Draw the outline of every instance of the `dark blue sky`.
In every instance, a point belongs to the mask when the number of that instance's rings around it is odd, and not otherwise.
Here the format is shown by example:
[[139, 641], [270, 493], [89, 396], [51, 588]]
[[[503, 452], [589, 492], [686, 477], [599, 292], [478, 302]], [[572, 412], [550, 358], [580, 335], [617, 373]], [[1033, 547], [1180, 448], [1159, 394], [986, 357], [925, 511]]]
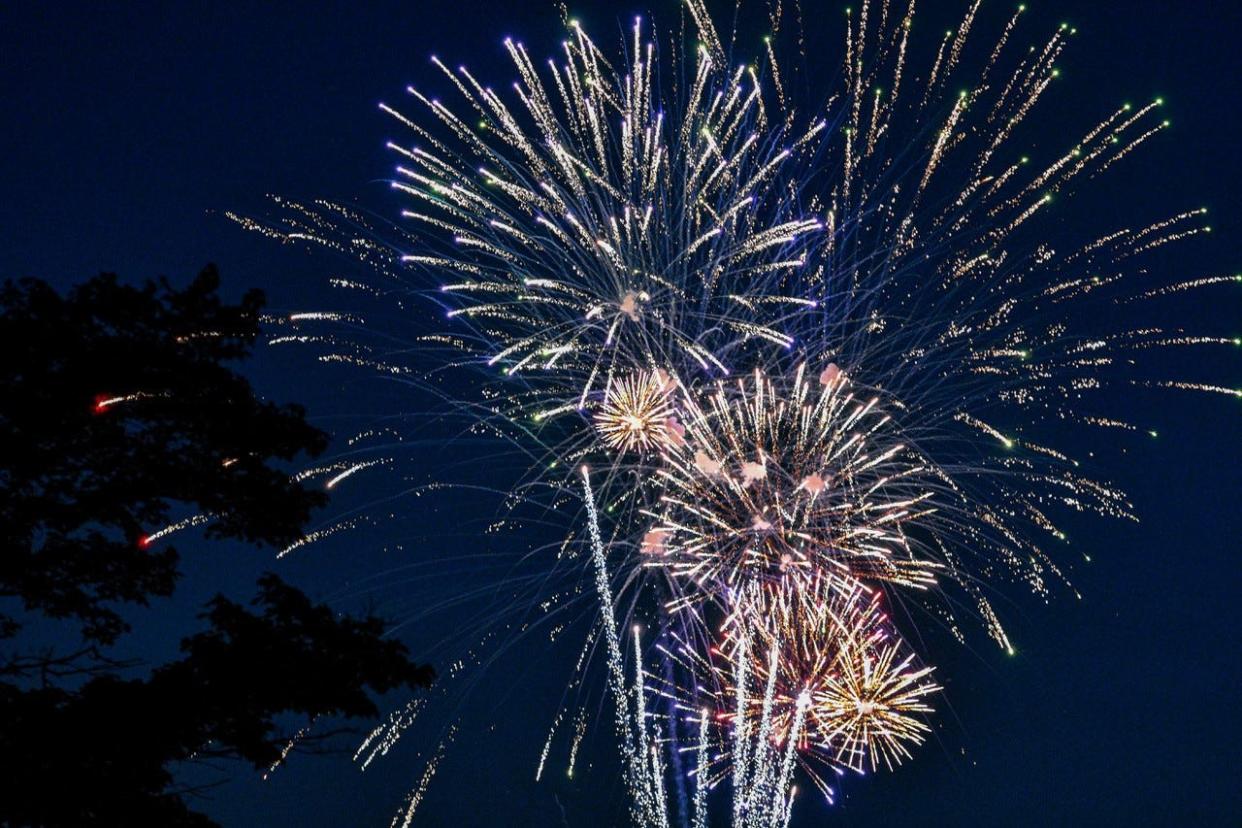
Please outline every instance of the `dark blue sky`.
[[[384, 215], [398, 210], [384, 182], [393, 163], [381, 147], [395, 128], [375, 110], [378, 100], [402, 101], [405, 84], [430, 79], [432, 51], [499, 81], [510, 78], [500, 40], [521, 33], [537, 56], [552, 49], [557, 13], [552, 3], [441, 2], [331, 3], [4, 4], [0, 22], [0, 274], [41, 276], [63, 286], [107, 269], [135, 279], [164, 274], [183, 281], [209, 260], [219, 263], [230, 291], [260, 285], [279, 310], [319, 309], [334, 302], [323, 284], [332, 267], [241, 233], [216, 211], [258, 211], [265, 193], [355, 200]], [[1240, 628], [1242, 584], [1242, 434], [1239, 401], [1172, 393], [1135, 399], [1133, 417], [1160, 431], [1160, 439], [1122, 444], [1107, 470], [1133, 497], [1143, 523], [1082, 523], [1073, 537], [1096, 561], [1073, 572], [1081, 603], [1065, 590], [1046, 605], [1015, 591], [1010, 609], [1020, 654], [1008, 659], [985, 645], [939, 656], [951, 708], [938, 717], [937, 737], [898, 773], [847, 783], [844, 800], [832, 809], [808, 802], [794, 823], [846, 825], [1242, 825]], [[1174, 127], [1127, 168], [1116, 193], [1096, 194], [1102, 213], [1158, 215], [1205, 204], [1213, 211], [1213, 236], [1159, 263], [1180, 275], [1242, 271], [1242, 96], [1241, 3], [1036, 1], [1027, 31], [1044, 31], [1064, 18], [1079, 28], [1036, 142], [1064, 147], [1094, 115], [1119, 101], [1164, 96]], [[509, 649], [461, 707], [470, 720], [449, 752], [420, 812], [428, 825], [577, 825], [609, 825], [623, 813], [606, 723], [588, 735], [577, 780], [563, 779], [564, 749], [549, 782], [533, 783], [534, 768], [567, 668], [565, 654], [534, 637]], [[415, 781], [440, 731], [429, 725], [363, 775], [345, 757], [300, 759], [264, 784], [245, 775], [212, 793], [203, 806], [227, 825], [385, 825]], [[474, 543], [471, 496], [395, 505], [426, 530], [397, 537], [363, 533], [282, 562], [282, 572], [322, 597], [365, 592], [364, 576]], [[428, 404], [320, 367], [298, 354], [264, 351], [251, 370], [259, 386], [276, 398], [304, 400], [325, 427], [338, 427], [346, 415]], [[183, 620], [215, 589], [244, 594], [268, 562], [250, 551], [185, 547], [187, 584], [166, 609]], [[417, 609], [461, 586], [420, 579], [415, 604], [394, 585], [377, 597], [381, 609], [412, 619], [411, 646], [444, 659], [466, 616], [454, 609], [420, 618]], [[1169, 304], [1169, 314], [1195, 331], [1242, 336], [1239, 292], [1224, 290]], [[570, 4], [602, 42], [616, 19], [639, 11], [672, 18], [675, 0]], [[1240, 355], [1213, 352], [1191, 364], [1198, 376], [1242, 387]], [[144, 657], [160, 658], [175, 644], [151, 615], [130, 646]], [[459, 455], [421, 443], [407, 453], [426, 478]], [[984, 3], [985, 13], [1001, 17], [1009, 5]]]

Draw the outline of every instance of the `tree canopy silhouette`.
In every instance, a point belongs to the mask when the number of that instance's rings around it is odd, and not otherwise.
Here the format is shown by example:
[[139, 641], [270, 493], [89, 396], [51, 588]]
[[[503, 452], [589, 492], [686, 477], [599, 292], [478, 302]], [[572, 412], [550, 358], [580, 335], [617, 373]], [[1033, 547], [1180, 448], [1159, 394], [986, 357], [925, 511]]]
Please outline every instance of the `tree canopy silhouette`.
[[[270, 547], [296, 541], [325, 494], [305, 489], [280, 464], [323, 451], [328, 437], [307, 422], [302, 407], [264, 402], [232, 364], [249, 356], [260, 331], [263, 293], [251, 290], [236, 305], [221, 300], [217, 270], [209, 266], [183, 291], [162, 280], [134, 288], [105, 273], [62, 295], [38, 279], [6, 283], [0, 291], [0, 465], [0, 644], [0, 755], [24, 759], [0, 778], [0, 825], [212, 825], [174, 790], [174, 762], [226, 755], [266, 768], [281, 759], [291, 740], [277, 719], [376, 715], [371, 694], [429, 685], [432, 668], [412, 663], [404, 644], [384, 637], [380, 619], [342, 617], [270, 574], [261, 578], [254, 611], [218, 595], [202, 616], [210, 628], [181, 641], [182, 657], [133, 679], [131, 665], [111, 656], [112, 646], [129, 628], [122, 608], [172, 594], [178, 576], [176, 548], [149, 540], [177, 508], [208, 516], [206, 535]], [[73, 626], [73, 646], [23, 651], [24, 628], [38, 616]], [[53, 780], [65, 783], [53, 798], [44, 794]]]

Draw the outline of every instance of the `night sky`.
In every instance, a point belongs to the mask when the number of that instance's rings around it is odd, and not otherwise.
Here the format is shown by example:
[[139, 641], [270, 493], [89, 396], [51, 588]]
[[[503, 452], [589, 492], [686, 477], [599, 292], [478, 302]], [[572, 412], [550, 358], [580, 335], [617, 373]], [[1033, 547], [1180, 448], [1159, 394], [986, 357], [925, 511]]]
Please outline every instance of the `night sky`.
[[[502, 85], [512, 77], [500, 40], [521, 34], [536, 59], [552, 52], [560, 36], [553, 3], [415, 2], [274, 4], [3, 4], [0, 27], [0, 274], [42, 277], [63, 288], [105, 269], [135, 280], [162, 274], [184, 283], [207, 261], [219, 263], [229, 293], [262, 286], [275, 312], [331, 309], [339, 300], [325, 282], [346, 266], [302, 254], [240, 231], [221, 212], [261, 213], [265, 194], [338, 198], [395, 220], [400, 205], [386, 185], [394, 161], [382, 146], [400, 131], [375, 108], [380, 100], [404, 104], [406, 83], [435, 83], [432, 52]], [[1006, 657], [978, 633], [967, 648], [937, 650], [932, 659], [946, 688], [933, 739], [896, 773], [848, 780], [835, 807], [808, 799], [795, 809], [795, 825], [1242, 825], [1242, 692], [1239, 628], [1242, 617], [1242, 434], [1238, 399], [1170, 392], [1131, 398], [1130, 418], [1160, 433], [1096, 448], [1103, 473], [1129, 491], [1143, 522], [1071, 521], [1072, 550], [1090, 552], [1093, 564], [1067, 562], [1082, 601], [1063, 588], [1047, 604], [1012, 588], [1004, 612], [1019, 653]], [[264, 783], [244, 768], [229, 768], [234, 780], [207, 792], [200, 806], [226, 825], [387, 826], [449, 724], [462, 720], [415, 825], [620, 825], [625, 809], [606, 708], [587, 736], [575, 779], [565, 778], [566, 740], [556, 743], [543, 783], [532, 776], [576, 650], [538, 634], [514, 640], [390, 753], [361, 774], [347, 756], [299, 757]], [[1035, 149], [1064, 146], [1120, 101], [1164, 96], [1173, 127], [1091, 195], [1102, 227], [1207, 205], [1214, 233], [1155, 261], [1169, 279], [1242, 271], [1242, 94], [1241, 3], [1035, 1], [1024, 27], [1030, 39], [1066, 19], [1080, 30], [1062, 62], [1062, 84], [1043, 107]], [[387, 503], [400, 520], [308, 548], [281, 561], [277, 570], [316, 596], [397, 619], [412, 649], [442, 668], [472, 639], [472, 624], [500, 587], [486, 579], [504, 571], [461, 564], [446, 576], [408, 565], [483, 551], [513, 555], [526, 548], [513, 539], [479, 540], [497, 505], [481, 495], [459, 492]], [[304, 402], [324, 428], [346, 431], [398, 411], [416, 415], [436, 405], [414, 390], [319, 365], [305, 352], [263, 348], [247, 371], [271, 398]], [[272, 560], [263, 552], [181, 541], [186, 580], [174, 598], [138, 620], [124, 653], [157, 661], [169, 655], [203, 599], [218, 590], [244, 597]], [[399, 455], [414, 478], [488, 483], [495, 472], [449, 429], [431, 422]], [[1169, 319], [1196, 332], [1242, 336], [1241, 294], [1231, 286], [1165, 303]], [[675, 21], [675, 0], [593, 2], [570, 6], [601, 44], [633, 13]], [[1169, 362], [1171, 371], [1242, 388], [1242, 354], [1205, 348]], [[334, 508], [371, 504], [392, 493], [392, 476], [361, 480]], [[817, 17], [819, 42], [838, 49], [840, 2]], [[984, 3], [984, 19], [993, 26], [1010, 5]], [[452, 604], [453, 595], [473, 589], [474, 604]], [[584, 605], [570, 615], [583, 631], [589, 615]]]

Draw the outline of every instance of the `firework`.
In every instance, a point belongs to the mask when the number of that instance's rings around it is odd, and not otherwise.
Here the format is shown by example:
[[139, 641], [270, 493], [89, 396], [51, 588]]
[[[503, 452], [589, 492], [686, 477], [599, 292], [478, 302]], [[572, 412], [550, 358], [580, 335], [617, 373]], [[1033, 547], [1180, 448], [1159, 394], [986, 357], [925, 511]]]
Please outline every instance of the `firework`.
[[924, 515], [933, 494], [926, 488], [927, 466], [898, 440], [877, 396], [855, 387], [835, 365], [825, 369], [813, 380], [801, 365], [785, 387], [757, 371], [751, 378], [718, 384], [702, 404], [688, 398], [681, 407], [685, 433], [677, 446], [668, 446], [663, 466], [654, 473], [660, 494], [658, 509], [645, 512], [662, 543], [648, 554], [647, 566], [665, 568], [677, 579], [689, 582], [687, 600], [737, 587], [755, 579], [771, 581], [796, 573], [836, 572], [844, 576], [923, 588], [934, 582], [937, 565], [914, 554], [902, 526]]
[[799, 764], [829, 802], [835, 797], [834, 778], [846, 770], [862, 773], [899, 766], [929, 734], [930, 697], [942, 689], [930, 678], [933, 668], [921, 664], [882, 608], [882, 594], [854, 580], [829, 573], [778, 585], [753, 582], [737, 593], [716, 645], [707, 650], [674, 633], [672, 646], [658, 647], [661, 657], [676, 663], [690, 680], [684, 684], [653, 680], [653, 691], [681, 711], [708, 710], [712, 721], [723, 730], [724, 749], [703, 773], [714, 780], [732, 776], [735, 791], [749, 788], [748, 777], [757, 771], [761, 777], [774, 769], [752, 767], [764, 750], [769, 758], [784, 753]]
[[822, 119], [802, 126], [766, 119], [756, 76], [700, 53], [688, 98], [676, 107], [662, 106], [655, 44], [635, 19], [628, 62], [615, 70], [583, 28], [571, 23], [561, 62], [549, 61], [541, 72], [518, 41], [504, 42], [519, 74], [516, 110], [461, 66], [455, 70], [433, 57], [469, 114], [457, 114], [440, 100], [410, 88], [430, 120], [411, 120], [390, 107], [383, 108], [412, 129], [419, 144], [391, 146], [403, 158], [394, 187], [416, 204], [403, 215], [431, 232], [419, 236], [425, 251], [402, 256], [406, 266], [461, 277], [440, 284], [448, 316], [459, 323], [468, 351], [506, 375], [525, 377], [534, 391], [523, 407], [541, 419], [576, 413], [613, 389], [617, 375], [651, 363], [668, 365], [680, 372], [728, 373], [728, 364], [753, 341], [786, 348], [793, 340], [779, 329], [787, 316], [815, 305], [785, 288], [787, 277], [823, 239], [823, 220], [804, 209], [787, 184], [808, 176], [812, 149], [826, 128]]
[[601, 406], [595, 417], [595, 424], [605, 444], [610, 448], [623, 452], [639, 451], [644, 452], [673, 445], [682, 440], [684, 430], [677, 421], [672, 403], [673, 381], [665, 372], [655, 371], [614, 378], [610, 381]]
[[[740, 600], [730, 621], [730, 633], [721, 648], [725, 664], [717, 670], [727, 698], [735, 695], [736, 660], [750, 659], [749, 671], [759, 683], [773, 684], [773, 700], [769, 702], [770, 738], [784, 745], [793, 733], [801, 755], [819, 760], [823, 765], [845, 767], [858, 771], [897, 765], [931, 731], [922, 719], [932, 711], [925, 698], [941, 689], [928, 678], [933, 669], [919, 665], [880, 607], [880, 595], [855, 581], [822, 575], [797, 590], [752, 589]], [[805, 726], [794, 728], [800, 706], [805, 708]], [[743, 715], [760, 718], [754, 700]], [[779, 657], [770, 660], [768, 651], [775, 651]]]
[[[1154, 387], [1242, 396], [1208, 378], [1152, 376], [1141, 362], [1150, 350], [1236, 345], [1236, 338], [1126, 321], [1126, 308], [1193, 290], [1217, 290], [1237, 277], [1189, 274], [1170, 284], [1153, 278], [1143, 256], [1210, 231], [1199, 208], [1116, 229], [1067, 220], [1054, 238], [1041, 228], [1078, 185], [1109, 173], [1167, 127], [1157, 102], [1118, 105], [1052, 156], [1029, 158], [1027, 125], [1051, 90], [1073, 29], [1064, 25], [1025, 49], [1021, 6], [979, 47], [978, 3], [944, 36], [930, 65], [913, 68], [913, 6], [867, 1], [846, 17], [840, 86], [823, 107], [798, 100], [781, 47], [806, 48], [778, 2], [752, 64], [740, 33], [722, 38], [702, 0], [686, 0], [694, 30], [663, 39], [637, 19], [614, 56], [570, 20], [560, 56], [538, 67], [520, 42], [505, 41], [519, 79], [503, 97], [465, 68], [434, 61], [454, 102], [411, 88], [416, 114], [382, 108], [410, 130], [411, 140], [392, 143], [408, 229], [386, 244], [363, 216], [334, 204], [291, 205], [277, 222], [238, 220], [282, 240], [322, 246], [366, 263], [369, 274], [334, 283], [382, 299], [420, 296], [433, 302], [442, 321], [407, 348], [339, 333], [362, 316], [322, 312], [292, 314], [278, 340], [324, 348], [321, 358], [415, 381], [444, 366], [410, 364], [407, 355], [449, 352], [444, 361], [478, 370], [480, 398], [462, 406], [471, 424], [512, 442], [530, 465], [506, 504], [549, 491], [554, 509], [579, 490], [573, 471], [586, 458], [602, 469], [585, 493], [587, 532], [556, 547], [573, 585], [554, 595], [577, 595], [581, 561], [590, 559], [602, 612], [609, 682], [639, 823], [667, 825], [662, 737], [646, 695], [668, 702], [698, 730], [694, 816], [702, 825], [711, 784], [732, 780], [735, 824], [768, 828], [788, 822], [794, 762], [861, 771], [897, 765], [926, 735], [927, 698], [938, 688], [881, 609], [884, 601], [913, 600], [964, 641], [954, 607], [967, 605], [1001, 647], [1013, 648], [981, 585], [1012, 579], [1046, 597], [1065, 576], [1062, 512], [1134, 518], [1128, 499], [1061, 443], [1069, 426], [1126, 436], [1151, 430], [1109, 410], [1107, 389]], [[694, 678], [691, 692], [663, 679], [645, 685], [641, 644], [634, 638], [636, 688], [625, 686], [625, 615], [611, 589], [610, 572], [634, 591], [623, 606], [648, 612], [681, 643], [655, 649]], [[705, 746], [717, 733], [697, 706], [705, 696], [723, 728], [727, 770]], [[333, 487], [375, 464], [352, 456], [331, 470]], [[351, 515], [313, 535], [312, 541], [366, 522]], [[605, 543], [601, 515], [622, 551]], [[328, 326], [328, 334], [303, 335], [303, 326]]]

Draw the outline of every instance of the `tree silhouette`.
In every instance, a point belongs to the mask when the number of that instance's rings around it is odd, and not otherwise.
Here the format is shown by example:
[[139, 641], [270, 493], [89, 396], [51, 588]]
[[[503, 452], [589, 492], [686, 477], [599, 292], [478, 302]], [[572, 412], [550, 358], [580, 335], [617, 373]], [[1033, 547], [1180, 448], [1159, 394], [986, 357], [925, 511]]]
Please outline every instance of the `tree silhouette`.
[[[411, 661], [402, 643], [384, 638], [381, 620], [341, 617], [270, 574], [261, 578], [254, 612], [219, 595], [202, 615], [210, 629], [182, 640], [182, 657], [139, 679], [122, 677], [127, 664], [111, 656], [110, 646], [129, 628], [120, 607], [172, 594], [178, 575], [175, 548], [148, 540], [177, 507], [208, 515], [207, 536], [269, 546], [294, 542], [325, 495], [297, 483], [279, 463], [323, 451], [328, 436], [307, 423], [301, 406], [266, 403], [230, 364], [248, 357], [259, 334], [263, 293], [251, 290], [235, 305], [220, 299], [218, 274], [210, 265], [183, 291], [162, 280], [132, 288], [106, 273], [62, 295], [40, 280], [9, 281], [0, 291], [0, 487], [0, 597], [8, 599], [0, 618], [0, 756], [23, 758], [0, 777], [0, 825], [211, 825], [211, 820], [190, 810], [173, 785], [172, 763], [192, 758], [234, 756], [263, 769], [279, 760], [292, 742], [276, 719], [375, 716], [371, 694], [429, 685], [434, 672]], [[66, 649], [22, 650], [23, 627], [38, 616], [73, 625], [77, 642]], [[55, 796], [45, 795], [52, 781], [63, 782]]]

